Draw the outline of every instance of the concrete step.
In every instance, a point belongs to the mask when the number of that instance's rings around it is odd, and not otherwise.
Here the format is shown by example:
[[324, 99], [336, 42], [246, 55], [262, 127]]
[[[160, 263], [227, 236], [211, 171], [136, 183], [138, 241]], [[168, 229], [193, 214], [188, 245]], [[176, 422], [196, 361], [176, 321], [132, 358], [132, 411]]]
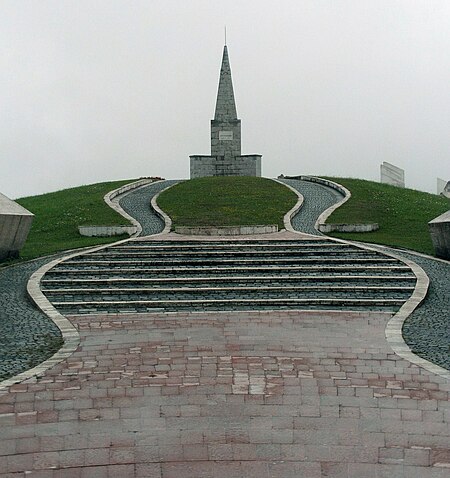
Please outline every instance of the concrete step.
[[176, 290], [186, 288], [199, 289], [203, 288], [232, 287], [292, 287], [296, 286], [306, 288], [311, 287], [315, 288], [326, 287], [346, 287], [350, 289], [357, 289], [362, 287], [385, 288], [389, 289], [396, 288], [414, 288], [415, 280], [408, 277], [400, 277], [396, 280], [386, 280], [386, 277], [380, 276], [377, 280], [373, 277], [367, 279], [359, 277], [350, 279], [345, 276], [308, 277], [310, 278], [300, 277], [283, 276], [279, 278], [255, 277], [234, 277], [228, 278], [224, 277], [212, 278], [203, 277], [199, 278], [147, 279], [129, 278], [111, 279], [107, 280], [101, 279], [48, 279], [41, 281], [41, 287], [43, 291], [54, 290], [80, 290], [84, 289], [95, 290], [127, 289]]
[[79, 314], [98, 312], [116, 313], [121, 312], [132, 312], [186, 310], [238, 310], [279, 309], [312, 310], [316, 309], [323, 310], [375, 310], [392, 312], [396, 310], [403, 304], [405, 300], [393, 299], [350, 299], [346, 298], [332, 299], [299, 299], [282, 298], [278, 299], [237, 299], [203, 300], [183, 300], [165, 301], [161, 300], [107, 301], [106, 300], [85, 302], [81, 301], [53, 302], [54, 306], [66, 313]]
[[76, 294], [122, 294], [126, 295], [137, 294], [171, 294], [171, 295], [183, 293], [190, 294], [203, 294], [215, 292], [237, 293], [252, 292], [260, 292], [263, 294], [270, 292], [283, 292], [287, 293], [294, 292], [300, 293], [313, 292], [331, 293], [333, 292], [350, 293], [355, 294], [359, 292], [389, 293], [398, 292], [413, 292], [414, 286], [347, 286], [323, 285], [297, 286], [286, 284], [282, 286], [255, 286], [201, 287], [177, 287], [167, 288], [155, 287], [151, 288], [147, 287], [126, 287], [120, 288], [116, 287], [102, 288], [42, 288], [42, 291], [53, 295]]
[[41, 283], [42, 290], [55, 306], [68, 313], [88, 311], [153, 310], [157, 308], [168, 311], [196, 309], [220, 310], [283, 308], [345, 308], [395, 310], [412, 294], [416, 280], [410, 268], [400, 261], [374, 251], [366, 251], [355, 246], [324, 240], [273, 242], [268, 241], [212, 242], [155, 243], [151, 241], [128, 243], [64, 261], [46, 274]]

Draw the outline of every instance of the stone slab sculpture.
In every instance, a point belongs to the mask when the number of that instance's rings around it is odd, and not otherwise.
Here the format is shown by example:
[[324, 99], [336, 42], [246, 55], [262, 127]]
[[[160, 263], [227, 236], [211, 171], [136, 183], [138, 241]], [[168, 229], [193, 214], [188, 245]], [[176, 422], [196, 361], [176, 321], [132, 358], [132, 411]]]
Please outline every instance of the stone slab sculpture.
[[434, 219], [428, 223], [430, 233], [433, 244], [435, 250], [436, 256], [445, 259], [450, 260], [450, 210]]
[[438, 195], [440, 195], [444, 190], [447, 184], [447, 181], [443, 180], [445, 179], [437, 178], [436, 183], [436, 188], [437, 186], [436, 193]]
[[0, 261], [5, 259], [18, 257], [21, 250], [28, 236], [34, 217], [32, 213], [11, 199], [0, 193]]
[[190, 155], [190, 177], [195, 178], [209, 176], [261, 176], [261, 155], [256, 154], [246, 155], [241, 155], [241, 120], [237, 118], [237, 113], [232, 82], [231, 72], [228, 55], [227, 47], [225, 44], [223, 52], [216, 106], [214, 118], [211, 122], [211, 155]]
[[450, 198], [450, 181], [446, 181], [439, 178], [437, 178], [437, 194], [441, 195], [445, 197]]
[[399, 187], [405, 187], [404, 170], [392, 164], [387, 162], [383, 162], [380, 166], [380, 182], [383, 183], [393, 185]]

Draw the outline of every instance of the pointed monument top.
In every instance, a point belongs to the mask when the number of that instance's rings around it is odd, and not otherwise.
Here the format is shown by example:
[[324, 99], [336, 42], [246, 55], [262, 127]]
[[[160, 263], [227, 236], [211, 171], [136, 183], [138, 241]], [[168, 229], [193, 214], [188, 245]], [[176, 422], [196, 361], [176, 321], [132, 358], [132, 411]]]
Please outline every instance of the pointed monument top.
[[220, 74], [218, 92], [214, 120], [224, 121], [237, 120], [237, 114], [235, 102], [231, 75], [231, 71], [228, 56], [227, 46], [225, 44], [224, 49]]

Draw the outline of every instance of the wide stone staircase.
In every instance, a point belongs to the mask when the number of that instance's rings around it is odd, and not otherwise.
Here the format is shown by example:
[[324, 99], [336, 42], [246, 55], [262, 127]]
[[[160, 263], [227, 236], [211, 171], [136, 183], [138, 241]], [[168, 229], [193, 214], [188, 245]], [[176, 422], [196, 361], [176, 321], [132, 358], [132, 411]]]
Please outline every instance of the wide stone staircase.
[[318, 237], [304, 240], [176, 241], [139, 240], [131, 241], [66, 260], [46, 273], [41, 282], [42, 291], [56, 308], [65, 314], [112, 313], [167, 311], [206, 311], [304, 309], [339, 310], [371, 310], [395, 312], [408, 299], [414, 290], [416, 278], [410, 268], [400, 261], [375, 251], [366, 250], [350, 244], [341, 243]]

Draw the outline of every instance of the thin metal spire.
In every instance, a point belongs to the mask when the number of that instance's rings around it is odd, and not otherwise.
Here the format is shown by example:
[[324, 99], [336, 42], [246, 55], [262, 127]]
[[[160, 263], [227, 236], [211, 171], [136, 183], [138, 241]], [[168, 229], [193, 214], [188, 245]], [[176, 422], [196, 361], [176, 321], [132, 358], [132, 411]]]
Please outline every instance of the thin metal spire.
[[224, 44], [226, 47], [227, 43], [227, 33], [226, 26], [225, 24], [224, 30], [224, 34], [225, 40]]

